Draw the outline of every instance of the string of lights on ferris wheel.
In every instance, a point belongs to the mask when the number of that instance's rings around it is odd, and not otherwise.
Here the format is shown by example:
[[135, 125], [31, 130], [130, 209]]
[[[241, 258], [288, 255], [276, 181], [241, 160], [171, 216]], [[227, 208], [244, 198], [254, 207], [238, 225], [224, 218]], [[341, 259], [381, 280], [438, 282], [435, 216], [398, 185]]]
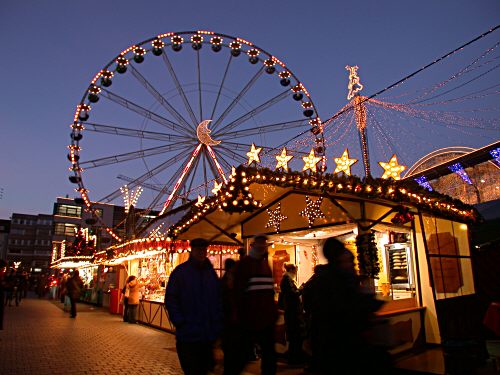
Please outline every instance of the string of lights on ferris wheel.
[[[127, 187], [120, 187], [98, 200], [110, 203], [122, 193], [128, 207], [133, 200], [126, 189], [148, 188], [157, 195], [143, 212], [147, 214], [157, 205], [162, 197], [167, 196], [159, 215], [168, 211], [181, 196], [189, 197], [185, 187], [191, 190], [196, 170], [203, 167], [204, 178], [207, 185], [207, 164], [217, 180], [227, 183], [224, 170], [230, 168], [231, 163], [226, 160], [241, 160], [241, 152], [249, 145], [238, 140], [242, 137], [290, 129], [308, 125], [314, 135], [316, 143], [313, 155], [309, 154], [312, 171], [316, 166], [316, 158], [322, 162], [321, 171], [325, 165], [323, 133], [320, 126], [321, 122], [307, 89], [281, 60], [246, 40], [208, 31], [199, 30], [190, 32], [166, 33], [127, 48], [95, 75], [76, 110], [73, 123], [68, 158], [72, 164], [70, 181], [76, 184], [86, 206], [91, 209], [91, 203], [81, 177], [83, 170], [132, 161], [141, 158], [171, 153], [168, 160], [151, 168], [141, 175], [131, 177], [120, 175], [120, 179], [127, 181]], [[84, 161], [80, 161], [81, 148], [79, 144], [82, 139], [84, 130], [90, 132], [166, 142], [170, 144], [147, 148]], [[220, 52], [224, 46], [230, 53], [217, 91], [217, 95], [210, 119], [204, 119], [200, 57], [199, 51], [207, 44], [214, 53]], [[161, 132], [122, 127], [93, 120], [90, 123], [92, 105], [99, 102], [102, 97], [168, 130]], [[250, 64], [258, 67], [255, 74], [231, 100], [230, 104], [220, 110], [220, 115], [214, 117], [222, 95], [231, 62], [241, 55], [247, 57]], [[264, 76], [277, 76], [280, 84], [285, 90], [249, 109], [234, 120], [224, 121], [259, 78]], [[180, 110], [154, 86], [138, 68], [149, 55], [157, 56], [166, 68], [181, 100]], [[276, 123], [264, 122], [251, 129], [239, 130], [237, 127], [288, 97], [298, 103], [304, 119]], [[181, 51], [185, 45], [190, 45], [195, 52], [198, 98], [192, 102], [188, 98], [171, 60], [175, 53]], [[113, 82], [127, 72], [146, 90], [162, 109], [170, 114], [170, 119], [110, 89]], [[183, 163], [162, 186], [156, 186], [148, 181], [179, 164]], [[212, 130], [216, 136], [217, 142], [208, 135]], [[170, 47], [174, 54], [166, 53]], [[195, 113], [196, 103], [200, 113]], [[211, 130], [207, 127], [211, 121]]]

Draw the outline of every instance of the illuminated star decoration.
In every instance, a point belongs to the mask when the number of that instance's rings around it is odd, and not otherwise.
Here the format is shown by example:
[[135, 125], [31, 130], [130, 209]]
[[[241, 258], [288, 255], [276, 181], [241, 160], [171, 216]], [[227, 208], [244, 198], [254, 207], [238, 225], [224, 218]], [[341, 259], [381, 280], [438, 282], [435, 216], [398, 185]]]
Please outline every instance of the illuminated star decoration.
[[315, 154], [314, 149], [311, 149], [310, 154], [306, 157], [302, 157], [304, 162], [303, 172], [309, 169], [313, 172], [316, 172], [317, 170], [316, 166], [321, 159], [321, 157], [316, 157]]
[[267, 212], [269, 216], [269, 219], [265, 227], [265, 228], [269, 228], [273, 227], [276, 232], [279, 232], [280, 228], [281, 221], [282, 221], [288, 218], [288, 217], [281, 214], [281, 203], [278, 203], [277, 207], [273, 210], [267, 209]]
[[314, 201], [308, 196], [306, 196], [306, 205], [305, 209], [300, 212], [299, 215], [305, 217], [307, 217], [308, 221], [308, 226], [310, 227], [313, 225], [316, 218], [325, 218], [325, 214], [321, 211], [320, 207], [322, 203], [323, 199], [323, 197], [319, 197], [316, 201]]
[[349, 158], [348, 149], [346, 148], [344, 152], [340, 158], [334, 158], [334, 160], [337, 165], [336, 169], [335, 169], [334, 173], [338, 173], [343, 172], [350, 177], [351, 173], [350, 167], [358, 161], [357, 159], [351, 159]]
[[197, 203], [196, 201], [195, 206], [200, 207], [203, 205], [206, 198], [206, 197], [198, 195], [197, 199]]
[[245, 154], [249, 157], [248, 164], [249, 165], [253, 163], [251, 162], [256, 162], [256, 163], [260, 162], [259, 153], [261, 152], [262, 148], [256, 148], [254, 143], [252, 143], [250, 151]]
[[406, 166], [400, 165], [399, 166], [398, 161], [396, 155], [394, 154], [388, 163], [383, 162], [379, 162], [379, 164], [385, 171], [383, 175], [382, 176], [383, 179], [393, 178], [395, 180], [400, 180], [400, 175], [406, 168]]
[[210, 191], [215, 195], [217, 195], [222, 187], [222, 181], [221, 183], [217, 183], [217, 181], [214, 181], [214, 188]]
[[288, 171], [288, 162], [294, 157], [291, 155], [287, 155], [287, 152], [286, 147], [282, 149], [281, 155], [276, 155], [277, 162], [278, 162], [275, 169], [278, 170], [279, 168], [283, 168], [286, 171]]

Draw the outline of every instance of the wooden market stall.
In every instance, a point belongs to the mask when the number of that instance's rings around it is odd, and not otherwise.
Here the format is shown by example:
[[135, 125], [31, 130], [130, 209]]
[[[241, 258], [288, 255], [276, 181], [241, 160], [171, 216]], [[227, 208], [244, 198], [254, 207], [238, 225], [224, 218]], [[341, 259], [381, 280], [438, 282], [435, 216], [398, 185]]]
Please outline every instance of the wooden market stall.
[[460, 306], [467, 306], [475, 293], [468, 234], [468, 224], [478, 219], [476, 211], [471, 207], [438, 193], [425, 190], [415, 183], [370, 178], [363, 181], [357, 177], [311, 174], [292, 172], [287, 173], [251, 167], [240, 167], [233, 171], [230, 182], [215, 195], [196, 206], [170, 229], [170, 236], [180, 240], [189, 240], [200, 236], [212, 241], [242, 243], [248, 248], [251, 237], [257, 234], [267, 234], [272, 244], [268, 252], [277, 290], [281, 279], [283, 262], [291, 262], [299, 265], [298, 284], [302, 284], [312, 275], [315, 265], [327, 262], [320, 253], [325, 238], [337, 237], [356, 255], [358, 272], [370, 278], [376, 296], [386, 302], [377, 315], [385, 321], [380, 336], [395, 354], [429, 343], [438, 344], [450, 333], [450, 322], [463, 318], [467, 309], [460, 310]]

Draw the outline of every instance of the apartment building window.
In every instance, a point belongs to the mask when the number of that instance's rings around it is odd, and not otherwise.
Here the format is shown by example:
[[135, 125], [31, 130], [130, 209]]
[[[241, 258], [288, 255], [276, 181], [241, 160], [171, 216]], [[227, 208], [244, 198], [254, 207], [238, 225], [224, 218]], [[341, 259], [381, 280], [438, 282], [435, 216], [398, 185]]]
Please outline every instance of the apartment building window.
[[55, 232], [54, 230], [55, 235], [75, 236], [75, 231], [76, 225], [67, 223], [55, 223]]
[[76, 206], [64, 204], [57, 204], [56, 209], [56, 215], [68, 216], [72, 217], [76, 217], [80, 218], [81, 217], [82, 209], [80, 206]]

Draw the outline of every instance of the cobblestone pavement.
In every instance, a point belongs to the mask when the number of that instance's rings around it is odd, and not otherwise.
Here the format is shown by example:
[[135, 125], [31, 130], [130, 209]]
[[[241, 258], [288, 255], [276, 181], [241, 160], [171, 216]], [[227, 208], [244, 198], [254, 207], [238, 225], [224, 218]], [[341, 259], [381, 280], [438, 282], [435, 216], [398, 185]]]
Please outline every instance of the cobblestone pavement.
[[[172, 334], [154, 329], [138, 324], [133, 325], [123, 322], [119, 316], [110, 314], [105, 310], [82, 304], [78, 304], [78, 314], [76, 319], [72, 319], [62, 309], [62, 304], [44, 299], [29, 298], [22, 301], [19, 307], [5, 307], [4, 329], [0, 331], [0, 374], [35, 374], [39, 375], [108, 374], [164, 374], [173, 375], [182, 374], [175, 349], [175, 339]], [[279, 364], [279, 374], [295, 375], [303, 373], [301, 369], [287, 369], [284, 364]], [[258, 363], [251, 363], [246, 370], [245, 375], [258, 374]], [[216, 370], [217, 374], [221, 373], [220, 364]]]

